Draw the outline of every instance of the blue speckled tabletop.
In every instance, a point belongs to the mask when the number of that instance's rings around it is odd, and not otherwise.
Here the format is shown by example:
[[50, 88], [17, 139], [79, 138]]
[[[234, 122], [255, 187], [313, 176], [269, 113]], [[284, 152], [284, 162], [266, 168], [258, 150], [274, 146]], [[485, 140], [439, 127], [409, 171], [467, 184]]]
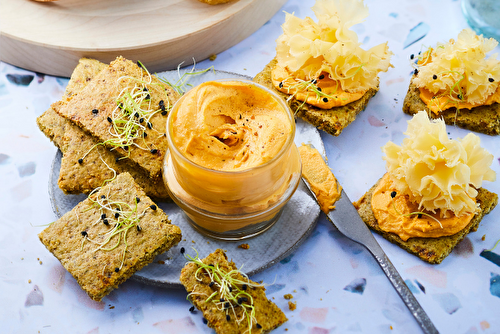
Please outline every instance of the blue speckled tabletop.
[[[190, 305], [183, 290], [158, 288], [129, 280], [98, 303], [90, 300], [73, 279], [39, 241], [37, 235], [44, 226], [55, 219], [47, 192], [49, 173], [56, 149], [38, 129], [34, 120], [62, 95], [68, 80], [31, 72], [0, 62], [0, 320], [2, 333], [211, 333], [210, 329], [203, 324], [201, 313], [189, 313]], [[273, 283], [267, 290], [268, 295], [285, 313], [290, 320], [273, 332], [322, 334], [331, 333], [421, 333], [419, 327], [379, 267], [366, 250], [342, 236], [322, 214], [314, 231], [297, 250], [279, 263], [252, 277], [253, 280]], [[366, 48], [387, 41], [394, 55], [391, 62], [395, 66], [381, 75], [380, 90], [354, 122], [337, 138], [321, 132], [331, 167], [351, 199], [357, 199], [386, 171], [380, 148], [390, 139], [400, 145], [409, 117], [401, 111], [411, 72], [409, 56], [427, 46], [453, 38], [467, 25], [461, 13], [459, 1], [445, 0], [366, 0], [371, 15], [365, 22], [354, 27]], [[499, 207], [484, 218], [477, 232], [469, 234], [440, 265], [429, 265], [377, 236], [378, 241], [422, 306], [441, 333], [500, 333], [500, 247], [491, 252], [486, 252], [500, 237]], [[198, 63], [197, 68], [213, 66], [217, 69], [254, 76], [274, 57], [275, 40], [280, 35], [285, 11], [300, 17], [312, 16], [312, 0], [290, 0], [271, 20], [244, 41], [217, 56], [216, 60]], [[494, 155], [493, 168], [500, 176], [500, 138], [479, 134], [482, 145]], [[448, 126], [451, 138], [464, 137], [467, 131]], [[289, 310], [284, 294], [292, 294], [297, 307], [294, 311]], [[500, 184], [496, 182], [485, 182], [484, 187], [500, 194]]]

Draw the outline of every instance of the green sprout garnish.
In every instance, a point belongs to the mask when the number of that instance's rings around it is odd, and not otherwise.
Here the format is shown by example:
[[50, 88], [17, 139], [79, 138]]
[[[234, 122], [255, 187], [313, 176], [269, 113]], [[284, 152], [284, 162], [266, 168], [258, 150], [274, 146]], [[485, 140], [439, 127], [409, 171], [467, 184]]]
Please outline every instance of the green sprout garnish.
[[178, 93], [182, 96], [192, 85], [187, 82], [190, 77], [203, 74], [211, 70], [215, 71], [214, 67], [212, 66], [208, 68], [203, 70], [195, 71], [196, 63], [193, 57], [193, 66], [191, 70], [181, 75], [180, 72], [180, 67], [182, 66], [183, 62], [177, 66], [178, 80], [174, 83], [172, 83], [167, 80], [163, 78], [158, 77], [158, 79], [168, 85]]
[[[192, 295], [202, 295], [206, 297], [204, 303], [213, 302], [219, 311], [224, 311], [227, 316], [235, 319], [238, 324], [245, 320], [247, 321], [248, 331], [250, 334], [254, 325], [259, 326], [255, 317], [255, 308], [253, 304], [253, 298], [247, 291], [248, 288], [262, 287], [262, 284], [253, 283], [248, 279], [247, 275], [241, 272], [242, 267], [239, 269], [234, 269], [227, 272], [221, 268], [216, 264], [206, 264], [200, 259], [197, 251], [193, 248], [197, 255], [193, 257], [188, 254], [184, 255], [189, 262], [192, 262], [198, 266], [195, 275], [196, 280], [203, 281], [203, 276], [210, 279], [209, 287], [213, 289], [213, 293], [209, 295], [202, 293], [198, 293], [192, 292], [188, 294], [187, 299]], [[237, 312], [238, 308], [241, 308], [242, 312], [239, 318]], [[237, 278], [242, 275], [243, 279]]]
[[417, 211], [405, 214], [399, 212], [396, 207], [394, 201], [394, 197], [392, 195], [394, 192], [391, 194], [391, 201], [393, 208], [398, 215], [405, 217], [409, 217], [413, 215], [415, 215], [420, 216], [417, 218], [419, 218], [423, 215], [428, 217], [432, 219], [438, 223], [440, 226], [442, 230], [443, 228], [443, 226], [440, 221], [431, 215], [425, 212], [419, 211]]
[[492, 252], [500, 243], [500, 239], [498, 240], [497, 240], [493, 247], [490, 249], [486, 249], [486, 251]]
[[150, 93], [150, 88], [156, 86], [160, 86], [164, 92], [165, 90], [162, 84], [152, 82], [152, 76], [141, 62], [137, 62], [147, 74], [145, 77], [135, 78], [128, 76], [122, 76], [116, 81], [130, 80], [133, 84], [133, 86], [124, 87], [118, 95], [116, 99], [116, 105], [107, 121], [111, 124], [109, 132], [112, 138], [96, 144], [89, 149], [79, 161], [81, 164], [84, 158], [96, 147], [101, 145], [112, 146], [111, 151], [120, 148], [127, 152], [126, 156], [118, 158], [118, 160], [124, 159], [130, 157], [130, 147], [134, 146], [140, 149], [156, 153], [158, 148], [147, 145], [145, 138], [147, 135], [146, 131], [156, 133], [158, 138], [165, 135], [153, 127], [151, 120], [153, 116], [159, 113], [165, 116], [170, 111], [171, 107], [170, 101], [167, 94], [165, 94], [165, 99], [160, 101], [158, 106], [153, 105]]
[[[127, 238], [127, 234], [130, 229], [135, 227], [139, 233], [142, 229], [139, 225], [140, 219], [144, 216], [150, 207], [146, 208], [143, 212], [139, 213], [137, 209], [140, 199], [136, 197], [132, 205], [127, 203], [113, 200], [109, 190], [106, 194], [96, 195], [106, 183], [113, 181], [116, 177], [116, 171], [109, 167], [101, 157], [102, 162], [114, 173], [113, 177], [104, 181], [102, 186], [95, 189], [88, 195], [88, 199], [92, 202], [92, 206], [83, 212], [86, 212], [97, 207], [98, 208], [99, 218], [90, 227], [103, 223], [108, 229], [105, 233], [96, 235], [91, 237], [87, 231], [81, 232], [83, 237], [81, 248], [83, 248], [86, 241], [98, 246], [92, 251], [111, 251], [115, 249], [123, 242], [125, 246], [123, 250], [120, 267], [114, 269], [121, 269], [125, 260], [125, 255], [128, 247]], [[116, 242], [111, 245], [112, 238], [116, 238]], [[102, 241], [97, 240], [99, 237]]]

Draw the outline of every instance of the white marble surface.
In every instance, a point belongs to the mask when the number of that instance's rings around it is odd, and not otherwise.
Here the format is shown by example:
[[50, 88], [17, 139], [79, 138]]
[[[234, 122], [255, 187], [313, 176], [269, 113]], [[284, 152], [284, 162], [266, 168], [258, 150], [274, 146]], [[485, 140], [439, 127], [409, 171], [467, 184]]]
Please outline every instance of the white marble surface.
[[[201, 313], [191, 314], [185, 291], [159, 288], [129, 280], [99, 303], [90, 300], [73, 279], [39, 241], [37, 234], [56, 217], [51, 209], [47, 190], [50, 166], [56, 149], [37, 128], [35, 119], [63, 94], [67, 80], [38, 74], [0, 63], [0, 298], [1, 333], [212, 333], [203, 323]], [[268, 288], [268, 296], [283, 309], [289, 320], [274, 333], [421, 333], [420, 329], [382, 272], [366, 250], [344, 237], [321, 215], [316, 228], [311, 235], [291, 256], [252, 278], [274, 284]], [[386, 171], [380, 148], [389, 140], [400, 143], [409, 117], [401, 112], [402, 104], [408, 86], [411, 69], [408, 58], [411, 53], [418, 53], [422, 45], [429, 46], [455, 37], [467, 25], [461, 14], [459, 1], [445, 0], [366, 0], [371, 16], [355, 28], [367, 48], [387, 40], [394, 55], [392, 59], [393, 68], [381, 75], [380, 90], [362, 114], [338, 138], [322, 133], [330, 165], [351, 199], [357, 199]], [[491, 248], [500, 237], [499, 207], [484, 218], [477, 232], [470, 234], [441, 265], [428, 265], [376, 235], [378, 241], [441, 333], [500, 333], [500, 266], [480, 255], [482, 250]], [[274, 57], [275, 40], [281, 32], [284, 15], [281, 10], [260, 29], [241, 43], [218, 55], [215, 61], [202, 61], [197, 68], [209, 67], [254, 76]], [[312, 16], [312, 0], [290, 0], [282, 9], [301, 17]], [[482, 145], [495, 155], [493, 169], [500, 175], [500, 138], [480, 134]], [[425, 37], [404, 49], [405, 41], [411, 29], [417, 26], [430, 28]], [[298, 308], [291, 312], [283, 295], [291, 292]], [[467, 131], [449, 126], [450, 137], [463, 137]], [[499, 181], [483, 184], [488, 189], [500, 194]], [[500, 254], [499, 247], [493, 253]]]

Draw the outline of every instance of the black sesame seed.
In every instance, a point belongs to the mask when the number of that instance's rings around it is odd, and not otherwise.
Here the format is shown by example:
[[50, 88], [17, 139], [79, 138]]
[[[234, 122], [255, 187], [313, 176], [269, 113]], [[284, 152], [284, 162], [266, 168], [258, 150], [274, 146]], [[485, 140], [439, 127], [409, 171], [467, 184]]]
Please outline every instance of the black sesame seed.
[[106, 218], [106, 214], [103, 213], [101, 216], [101, 219], [105, 219]]
[[231, 318], [229, 314], [227, 315], [226, 316], [226, 320], [229, 321], [230, 321]]
[[230, 303], [228, 302], [227, 301], [224, 305], [224, 306], [226, 309], [230, 307]]
[[232, 292], [233, 288], [232, 290], [232, 287], [229, 287], [229, 292]]
[[434, 74], [433, 77], [434, 81], [435, 80], [437, 79], [437, 75]]
[[118, 157], [116, 157], [115, 160], [115, 162], [119, 162], [120, 158]]
[[419, 213], [418, 216], [419, 219], [422, 218], [422, 214]]
[[180, 248], [180, 253], [183, 254], [185, 253], [185, 248], [183, 247]]
[[319, 87], [317, 87], [317, 90], [321, 92], [323, 90]]
[[93, 109], [92, 112], [93, 114], [97, 114], [98, 113], [98, 109]]
[[146, 86], [145, 88], [144, 86], [143, 91], [147, 92], [148, 90]]
[[109, 225], [109, 223], [107, 219], [104, 219], [103, 222], [105, 225]]
[[145, 98], [145, 100], [150, 100], [150, 94], [147, 94]]
[[[213, 264], [209, 264], [210, 267], [214, 267], [214, 265]], [[231, 291], [231, 290], [230, 289], [230, 291]]]
[[246, 291], [247, 290], [247, 286], [245, 283], [242, 287], [242, 290]]
[[281, 81], [279, 84], [279, 88], [283, 88], [283, 84]]
[[153, 154], [155, 154], [159, 151], [156, 149], [151, 149], [151, 151], [149, 151]]
[[212, 281], [209, 283], [209, 287], [212, 287], [215, 283], [216, 282]]
[[140, 198], [138, 197], [136, 197], [136, 202], [139, 203], [140, 202]]
[[205, 318], [202, 319], [202, 320], [204, 324], [207, 324], [208, 322], [209, 321]]
[[152, 124], [153, 123], [149, 122], [148, 121], [147, 126], [149, 129], [152, 129]]
[[410, 57], [410, 59], [414, 59], [415, 55], [414, 57], [414, 54], [411, 54]]
[[259, 329], [263, 327], [258, 323], [257, 322], [256, 327]]
[[195, 306], [191, 306], [189, 309], [189, 312], [192, 312], [190, 313], [194, 312], [195, 308]]
[[419, 71], [417, 70], [419, 69], [415, 69], [414, 72], [415, 75], [417, 75]]
[[147, 137], [147, 133], [145, 132], [143, 132], [143, 137], [146, 138]]
[[118, 218], [120, 215], [117, 211], [114, 216], [116, 218]]
[[83, 163], [83, 159], [81, 157], [79, 160], [78, 158], [78, 163], [81, 164]]
[[240, 297], [239, 299], [238, 297], [237, 303], [241, 305], [243, 303], [248, 301], [248, 298], [246, 297]]
[[126, 151], [128, 151], [129, 147], [128, 146], [124, 146], [123, 149]]
[[495, 81], [494, 78], [489, 78], [488, 81], [490, 82], [494, 82]]
[[220, 302], [224, 302], [226, 300], [224, 298], [220, 298]]
[[141, 123], [145, 122], [144, 121], [144, 118], [140, 118], [139, 121]]
[[120, 102], [118, 106], [119, 106], [120, 109], [123, 109], [123, 103]]
[[110, 123], [112, 123], [112, 121], [111, 117], [107, 117], [107, 121]]
[[461, 100], [463, 99], [463, 98], [462, 94], [458, 94], [460, 95], [457, 95], [457, 98]]
[[105, 195], [101, 195], [101, 199], [105, 199], [107, 197]]
[[164, 110], [160, 113], [164, 116], [167, 115], [168, 111]]
[[162, 106], [164, 106], [164, 100], [160, 100], [159, 103], [160, 108]]
[[319, 76], [320, 81], [321, 80], [325, 78], [325, 76], [323, 74]]
[[136, 225], [137, 231], [140, 232], [142, 231], [142, 228], [138, 225]]
[[316, 84], [318, 82], [316, 81], [318, 80], [315, 79], [311, 80], [312, 85], [313, 84]]
[[86, 237], [87, 236], [87, 232], [86, 231], [82, 231], [81, 234], [82, 236]]
[[153, 204], [154, 205], [152, 205], [149, 207], [153, 210], [156, 210], [157, 208], [157, 206]]
[[134, 117], [139, 117], [139, 113], [137, 112], [135, 112]]
[[396, 198], [394, 197], [398, 194], [397, 193], [396, 191], [392, 191], [390, 195], [391, 195], [391, 198]]
[[323, 102], [326, 102], [324, 103], [328, 102], [328, 98], [324, 97], [326, 98], [323, 98]]
[[120, 269], [117, 267], [113, 270], [116, 272], [119, 272]]

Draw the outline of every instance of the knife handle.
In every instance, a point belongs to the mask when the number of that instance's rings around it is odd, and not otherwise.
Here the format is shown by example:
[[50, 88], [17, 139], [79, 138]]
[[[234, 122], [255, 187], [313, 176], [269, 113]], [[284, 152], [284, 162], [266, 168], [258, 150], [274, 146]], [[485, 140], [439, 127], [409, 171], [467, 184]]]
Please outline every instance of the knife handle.
[[366, 247], [377, 261], [379, 265], [386, 275], [395, 289], [410, 311], [422, 329], [424, 333], [435, 334], [439, 333], [434, 325], [415, 297], [399, 274], [396, 269], [386, 255], [382, 252], [374, 252], [368, 247]]

